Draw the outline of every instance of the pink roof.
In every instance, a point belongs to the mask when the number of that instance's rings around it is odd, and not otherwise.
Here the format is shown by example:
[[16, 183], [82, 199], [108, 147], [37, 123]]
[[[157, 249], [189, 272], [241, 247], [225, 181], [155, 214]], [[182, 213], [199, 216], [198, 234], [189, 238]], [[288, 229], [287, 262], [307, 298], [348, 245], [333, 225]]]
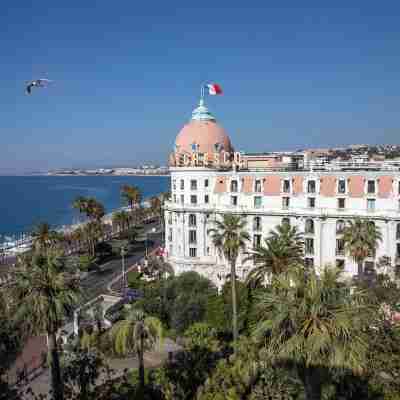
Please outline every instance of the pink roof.
[[216, 144], [222, 145], [224, 151], [229, 152], [233, 151], [230, 140], [224, 129], [215, 122], [213, 121], [202, 121], [192, 120], [184, 126], [177, 136], [175, 143], [177, 147], [176, 150], [178, 153], [183, 152], [193, 153], [192, 144], [198, 144], [198, 153], [207, 153], [212, 154], [216, 152], [215, 145]]
[[301, 176], [295, 176], [293, 179], [293, 194], [295, 195], [303, 193], [303, 184], [304, 178]]
[[378, 180], [378, 192], [379, 196], [383, 198], [389, 198], [392, 192], [393, 178], [390, 176], [380, 176]]
[[222, 193], [227, 192], [227, 178], [223, 176], [220, 176], [216, 178], [216, 184], [215, 182], [214, 192], [217, 193]]
[[352, 197], [363, 197], [364, 193], [364, 188], [365, 178], [362, 176], [351, 176], [349, 179], [349, 196]]
[[272, 195], [272, 196], [276, 195], [276, 196], [280, 195], [281, 187], [281, 181], [280, 176], [276, 175], [269, 175], [265, 177], [264, 182], [264, 194], [267, 195]]
[[242, 190], [242, 192], [247, 193], [251, 193], [255, 190], [253, 190], [254, 181], [253, 177], [249, 176], [245, 176], [243, 179]]
[[336, 184], [337, 178], [334, 176], [322, 176], [320, 180], [320, 192], [322, 196], [331, 197], [335, 196], [336, 192]]

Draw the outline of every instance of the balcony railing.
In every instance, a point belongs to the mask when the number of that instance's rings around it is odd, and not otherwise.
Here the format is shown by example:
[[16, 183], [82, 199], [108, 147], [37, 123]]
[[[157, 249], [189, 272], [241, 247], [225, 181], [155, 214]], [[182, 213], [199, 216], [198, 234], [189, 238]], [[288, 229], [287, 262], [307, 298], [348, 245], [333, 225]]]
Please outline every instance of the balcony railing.
[[345, 254], [345, 250], [343, 249], [336, 249], [336, 256], [344, 256]]

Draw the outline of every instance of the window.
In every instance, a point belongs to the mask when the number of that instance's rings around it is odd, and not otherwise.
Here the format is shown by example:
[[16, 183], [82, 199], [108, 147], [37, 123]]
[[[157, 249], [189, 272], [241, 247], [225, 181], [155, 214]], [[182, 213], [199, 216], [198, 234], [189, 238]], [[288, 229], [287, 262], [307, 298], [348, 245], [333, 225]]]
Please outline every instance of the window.
[[282, 225], [289, 225], [290, 227], [290, 219], [288, 218], [283, 218], [281, 224]]
[[195, 239], [197, 239], [196, 234], [196, 230], [189, 230], [189, 243], [192, 244], [196, 244], [197, 240]]
[[196, 226], [196, 215], [194, 214], [189, 214], [189, 226]]
[[209, 195], [205, 195], [204, 198], [204, 203], [207, 204], [209, 203]]
[[197, 257], [197, 249], [195, 248], [189, 248], [189, 256], [192, 257]]
[[370, 194], [374, 194], [375, 192], [375, 181], [373, 180], [368, 180], [367, 185], [367, 193]]
[[310, 197], [306, 200], [308, 200], [307, 202], [308, 208], [315, 208], [315, 199], [314, 197]]
[[255, 192], [260, 193], [261, 191], [261, 182], [260, 180], [256, 180], [255, 183]]
[[172, 224], [172, 213], [170, 213], [172, 212], [168, 213], [168, 224]]
[[209, 181], [210, 180], [206, 179], [204, 181], [204, 186], [205, 188], [209, 187]]
[[368, 261], [365, 262], [364, 270], [364, 274], [367, 275], [373, 275], [375, 273], [374, 262]]
[[336, 255], [344, 256], [345, 254], [345, 243], [343, 239], [339, 238], [340, 239], [336, 239]]
[[174, 191], [175, 189], [176, 191], [176, 181], [174, 178], [172, 186]]
[[254, 248], [257, 248], [261, 246], [261, 236], [260, 234], [257, 234], [253, 235], [253, 244]]
[[[396, 246], [396, 259], [399, 259], [400, 259], [400, 243], [397, 243]], [[400, 260], [396, 260], [398, 261]]]
[[197, 204], [197, 197], [196, 195], [192, 195], [190, 196], [191, 202], [191, 204]]
[[345, 198], [338, 198], [337, 201], [338, 209], [345, 209]]
[[260, 196], [255, 196], [254, 199], [254, 207], [257, 208], [261, 208], [262, 204], [262, 197]]
[[288, 197], [283, 197], [282, 200], [282, 208], [285, 209], [289, 208], [290, 202], [290, 198]]
[[197, 152], [198, 150], [198, 146], [199, 148], [198, 144], [194, 143], [192, 143], [191, 146], [191, 148], [193, 152]]
[[306, 268], [309, 269], [313, 269], [314, 267], [314, 260], [315, 259], [311, 258], [308, 257], [304, 259], [305, 265]]
[[375, 209], [375, 199], [367, 199], [367, 211], [374, 211]]
[[171, 227], [169, 230], [168, 239], [169, 242], [172, 242], [173, 235], [173, 231]]
[[311, 255], [315, 254], [314, 253], [314, 239], [310, 238], [306, 238], [305, 241], [305, 253]]
[[169, 256], [172, 256], [173, 254], [173, 247], [172, 243], [169, 247]]
[[342, 194], [346, 193], [346, 181], [344, 179], [340, 179], [338, 182], [338, 193]]
[[176, 194], [174, 194], [173, 199], [174, 203], [177, 203], [177, 198]]
[[237, 206], [238, 202], [237, 199], [238, 201], [238, 197], [236, 196], [231, 196], [231, 205], [233, 206]]
[[184, 190], [184, 181], [182, 178], [180, 181], [180, 189], [183, 190]]
[[307, 184], [307, 192], [310, 193], [315, 193], [316, 191], [316, 184], [315, 180], [309, 180]]
[[233, 192], [237, 192], [238, 190], [238, 184], [237, 180], [232, 180], [230, 186], [230, 191]]
[[253, 218], [253, 230], [257, 231], [261, 230], [261, 217], [257, 216]]
[[314, 234], [314, 221], [311, 219], [307, 219], [305, 222], [305, 233], [308, 234]]
[[180, 198], [181, 200], [181, 204], [184, 204], [184, 195], [181, 195]]
[[336, 262], [336, 268], [343, 270], [344, 270], [345, 266], [345, 260], [343, 259], [337, 259]]
[[290, 193], [290, 180], [285, 179], [283, 182], [283, 192], [286, 193]]
[[210, 255], [210, 247], [207, 247], [206, 250], [207, 257], [208, 256]]
[[342, 234], [344, 230], [345, 226], [345, 221], [343, 220], [338, 220], [336, 223], [336, 234]]
[[399, 240], [400, 240], [400, 223], [398, 223], [396, 227], [396, 239]]
[[197, 180], [190, 180], [190, 189], [193, 190], [197, 190]]

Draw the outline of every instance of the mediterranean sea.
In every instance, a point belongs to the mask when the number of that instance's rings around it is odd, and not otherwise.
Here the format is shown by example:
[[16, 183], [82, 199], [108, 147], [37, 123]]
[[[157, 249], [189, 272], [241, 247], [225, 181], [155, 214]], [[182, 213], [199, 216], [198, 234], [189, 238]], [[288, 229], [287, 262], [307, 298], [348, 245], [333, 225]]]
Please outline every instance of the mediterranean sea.
[[170, 190], [170, 176], [165, 176], [0, 176], [0, 244], [6, 235], [10, 237], [24, 233], [29, 233], [38, 222], [47, 222], [54, 227], [76, 223], [78, 219], [78, 214], [72, 207], [73, 200], [78, 196], [93, 197], [103, 203], [107, 212], [122, 206], [120, 194], [121, 186], [125, 184], [139, 186], [144, 199]]

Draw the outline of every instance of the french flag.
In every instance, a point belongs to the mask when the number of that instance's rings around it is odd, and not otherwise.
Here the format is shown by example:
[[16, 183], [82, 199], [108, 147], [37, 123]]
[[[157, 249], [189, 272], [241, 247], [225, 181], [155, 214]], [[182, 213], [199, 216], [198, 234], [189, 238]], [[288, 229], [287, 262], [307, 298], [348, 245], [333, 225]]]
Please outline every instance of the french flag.
[[211, 84], [207, 84], [206, 86], [208, 90], [209, 95], [218, 95], [222, 94], [222, 88], [217, 84], [213, 83]]

